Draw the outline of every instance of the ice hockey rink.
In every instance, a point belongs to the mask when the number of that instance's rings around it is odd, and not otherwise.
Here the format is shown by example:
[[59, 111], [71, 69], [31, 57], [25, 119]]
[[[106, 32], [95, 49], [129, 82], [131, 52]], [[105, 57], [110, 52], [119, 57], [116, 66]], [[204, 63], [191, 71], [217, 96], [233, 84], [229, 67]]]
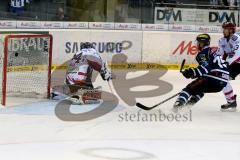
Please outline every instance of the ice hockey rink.
[[[58, 102], [45, 100], [23, 105], [16, 105], [18, 103], [22, 101], [28, 101], [28, 99], [19, 99], [14, 101], [15, 107], [0, 108], [0, 159], [9, 160], [111, 160], [224, 160], [228, 159], [235, 160], [240, 160], [240, 112], [228, 113], [220, 112], [220, 105], [226, 102], [222, 93], [208, 94], [195, 106], [188, 112], [192, 119], [185, 122], [152, 121], [121, 121], [118, 116], [126, 113], [133, 114], [138, 112], [145, 113], [158, 113], [160, 109], [164, 113], [171, 113], [171, 109], [175, 99], [172, 100], [152, 111], [140, 111], [137, 107], [131, 106], [127, 106], [121, 99], [118, 106], [111, 112], [99, 118], [83, 122], [70, 122], [63, 121], [57, 118], [54, 111]], [[190, 80], [184, 79], [178, 71], [169, 71], [160, 79], [173, 84], [173, 90], [165, 95], [151, 98], [137, 99], [138, 101], [150, 106], [180, 91]], [[94, 109], [95, 105], [85, 105], [83, 106], [72, 106], [71, 111], [75, 113], [82, 113]], [[98, 77], [94, 85], [100, 85], [104, 90], [109, 92], [109, 85]], [[239, 97], [240, 83], [239, 78], [231, 83]], [[145, 86], [136, 89], [144, 91], [152, 88], [154, 86]], [[130, 75], [136, 77], [143, 73], [137, 72]], [[238, 104], [240, 102], [238, 96]]]

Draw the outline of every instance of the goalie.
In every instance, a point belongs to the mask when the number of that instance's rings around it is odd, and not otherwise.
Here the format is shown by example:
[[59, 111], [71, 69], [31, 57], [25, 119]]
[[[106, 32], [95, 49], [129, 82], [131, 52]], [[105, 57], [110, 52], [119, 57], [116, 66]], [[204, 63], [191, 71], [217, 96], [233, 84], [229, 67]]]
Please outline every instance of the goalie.
[[[98, 53], [94, 48], [91, 43], [87, 42], [81, 45], [81, 51], [75, 54], [71, 60], [70, 61], [67, 69], [66, 78], [66, 82], [65, 82], [69, 89], [70, 99], [73, 103], [74, 104], [75, 104], [98, 103], [101, 98], [101, 91], [95, 89], [93, 86], [91, 79], [93, 70], [99, 72], [103, 80], [108, 81], [112, 79], [112, 75], [107, 68], [105, 63], [102, 59]], [[60, 95], [55, 93], [56, 94], [52, 97], [55, 97]]]

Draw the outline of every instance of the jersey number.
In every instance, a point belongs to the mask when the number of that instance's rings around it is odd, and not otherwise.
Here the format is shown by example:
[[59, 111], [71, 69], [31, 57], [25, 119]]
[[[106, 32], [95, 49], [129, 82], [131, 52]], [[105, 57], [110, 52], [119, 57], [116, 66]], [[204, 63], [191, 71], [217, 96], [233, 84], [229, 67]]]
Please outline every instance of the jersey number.
[[219, 67], [222, 68], [227, 68], [226, 61], [223, 60], [220, 56], [216, 56], [213, 61], [213, 63], [218, 64]]
[[234, 51], [239, 49], [239, 45], [237, 45], [234, 47]]

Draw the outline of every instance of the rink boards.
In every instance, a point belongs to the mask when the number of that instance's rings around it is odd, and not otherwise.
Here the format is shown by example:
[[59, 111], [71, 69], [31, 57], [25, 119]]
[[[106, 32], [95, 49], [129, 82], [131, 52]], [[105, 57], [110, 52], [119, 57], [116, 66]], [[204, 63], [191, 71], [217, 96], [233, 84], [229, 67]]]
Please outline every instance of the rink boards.
[[[53, 69], [65, 69], [67, 61], [69, 61], [75, 53], [79, 52], [81, 43], [89, 41], [94, 45], [96, 49], [105, 60], [115, 68], [126, 69], [125, 64], [132, 64], [137, 68], [146, 68], [148, 63], [162, 65], [170, 69], [176, 69], [183, 59], [187, 59], [186, 64], [196, 64], [195, 57], [197, 53], [197, 48], [195, 42], [196, 36], [202, 32], [199, 32], [158, 31], [138, 30], [115, 30], [93, 29], [41, 29], [41, 32], [47, 32], [53, 35]], [[216, 48], [218, 45], [218, 39], [222, 37], [222, 33], [210, 33], [211, 37], [211, 47]], [[39, 32], [35, 29], [23, 29], [19, 30], [13, 29], [9, 29], [0, 31], [12, 31], [25, 32]], [[157, 66], [152, 68], [158, 68]]]

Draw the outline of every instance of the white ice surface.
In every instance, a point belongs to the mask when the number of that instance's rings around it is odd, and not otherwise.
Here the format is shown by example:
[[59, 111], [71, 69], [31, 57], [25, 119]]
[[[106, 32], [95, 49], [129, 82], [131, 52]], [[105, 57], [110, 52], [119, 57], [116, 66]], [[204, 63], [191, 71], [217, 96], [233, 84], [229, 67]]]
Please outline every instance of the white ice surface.
[[[131, 113], [137, 113], [138, 109], [135, 107], [129, 107], [121, 101], [118, 108], [104, 116], [97, 119], [85, 122], [65, 122], [60, 120], [55, 116], [54, 111], [57, 102], [51, 101], [43, 101], [14, 107], [0, 108], [0, 160], [105, 160], [180, 160], [240, 160], [240, 112], [232, 113], [223, 113], [219, 111], [220, 105], [226, 102], [222, 93], [209, 94], [198, 104], [192, 108], [192, 121], [186, 122], [122, 122], [119, 121], [119, 115], [126, 112]], [[163, 96], [138, 100], [146, 105], [152, 105], [177, 92], [183, 88], [190, 81], [183, 78], [177, 71], [169, 71], [162, 79], [167, 81], [174, 85], [174, 90]], [[72, 112], [83, 112], [94, 108], [96, 106], [93, 105], [89, 106], [72, 106]], [[170, 112], [174, 99], [159, 108], [166, 113]], [[240, 84], [240, 79], [231, 82], [239, 97]], [[103, 90], [109, 90], [108, 85], [98, 79], [96, 85], [103, 85]], [[155, 113], [159, 111], [155, 110], [150, 113]]]

